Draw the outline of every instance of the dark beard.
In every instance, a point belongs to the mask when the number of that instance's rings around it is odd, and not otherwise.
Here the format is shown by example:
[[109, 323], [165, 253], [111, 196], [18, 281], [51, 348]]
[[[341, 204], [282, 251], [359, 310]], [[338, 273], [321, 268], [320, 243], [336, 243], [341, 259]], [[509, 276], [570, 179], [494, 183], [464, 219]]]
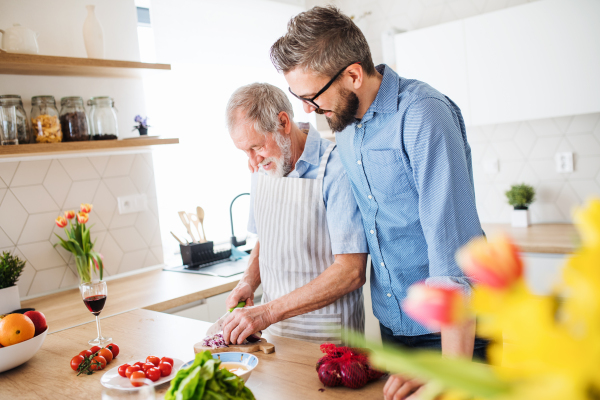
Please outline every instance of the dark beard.
[[341, 105], [339, 110], [333, 111], [334, 115], [330, 118], [326, 117], [328, 124], [334, 133], [340, 132], [348, 126], [356, 121], [356, 115], [359, 105], [359, 100], [355, 93], [345, 88], [340, 90]]

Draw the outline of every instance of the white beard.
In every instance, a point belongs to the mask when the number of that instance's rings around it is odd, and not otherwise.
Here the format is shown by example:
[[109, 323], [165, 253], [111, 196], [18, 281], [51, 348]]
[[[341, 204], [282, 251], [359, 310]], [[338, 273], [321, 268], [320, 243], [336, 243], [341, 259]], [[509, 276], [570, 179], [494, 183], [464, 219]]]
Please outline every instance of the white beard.
[[263, 160], [259, 165], [263, 166], [271, 162], [275, 164], [275, 168], [270, 170], [266, 171], [271, 177], [276, 178], [280, 178], [284, 177], [289, 174], [292, 168], [291, 161], [291, 139], [275, 132], [275, 140], [277, 144], [280, 149], [282, 155], [278, 158], [271, 157]]

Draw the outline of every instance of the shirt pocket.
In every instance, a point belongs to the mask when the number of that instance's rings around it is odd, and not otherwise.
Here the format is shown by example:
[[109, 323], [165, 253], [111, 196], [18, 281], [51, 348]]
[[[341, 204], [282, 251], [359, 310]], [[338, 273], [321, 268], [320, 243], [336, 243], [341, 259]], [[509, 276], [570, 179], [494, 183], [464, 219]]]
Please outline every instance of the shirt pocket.
[[365, 165], [369, 179], [370, 186], [374, 191], [376, 195], [383, 195], [384, 197], [395, 197], [409, 190], [409, 184], [401, 156], [401, 150], [391, 149], [383, 149], [381, 150], [367, 150], [367, 157], [368, 164]]

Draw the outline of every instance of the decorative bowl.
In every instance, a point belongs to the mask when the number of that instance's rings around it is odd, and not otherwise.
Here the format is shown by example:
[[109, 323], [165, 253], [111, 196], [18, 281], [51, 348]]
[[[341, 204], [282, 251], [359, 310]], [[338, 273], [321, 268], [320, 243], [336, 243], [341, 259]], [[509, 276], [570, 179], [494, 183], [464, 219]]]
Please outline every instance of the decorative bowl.
[[49, 330], [48, 326], [45, 331], [38, 335], [28, 340], [9, 346], [0, 348], [0, 373], [18, 366], [26, 362], [32, 358], [41, 347]]
[[[223, 352], [221, 353], [213, 353], [212, 355], [214, 359], [219, 359], [223, 363], [235, 363], [244, 365], [248, 370], [240, 374], [235, 374], [238, 376], [246, 383], [249, 378], [253, 369], [257, 366], [258, 362], [258, 358], [254, 355], [248, 353], [240, 352]], [[194, 359], [181, 366], [181, 370], [188, 367], [194, 362]]]

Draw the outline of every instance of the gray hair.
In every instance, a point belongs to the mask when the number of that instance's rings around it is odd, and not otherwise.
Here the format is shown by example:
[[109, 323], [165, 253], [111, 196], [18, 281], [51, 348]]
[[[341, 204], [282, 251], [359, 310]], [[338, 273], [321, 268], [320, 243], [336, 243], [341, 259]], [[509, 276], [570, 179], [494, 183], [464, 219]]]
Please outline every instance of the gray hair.
[[237, 116], [238, 111], [243, 112], [243, 119], [248, 122], [253, 122], [255, 131], [263, 134], [272, 133], [277, 133], [277, 128], [279, 124], [278, 114], [284, 110], [293, 121], [294, 115], [290, 101], [282, 90], [268, 83], [253, 83], [239, 88], [233, 93], [228, 102], [226, 109], [226, 120], [228, 129], [230, 133], [239, 122]]
[[294, 17], [288, 22], [287, 33], [276, 41], [272, 46], [270, 52], [271, 60], [277, 70], [286, 73], [298, 67], [304, 70], [311, 70], [328, 77], [332, 77], [343, 68], [359, 61], [361, 66], [367, 75], [372, 76], [376, 74], [368, 43], [362, 32], [354, 23], [351, 18], [345, 15], [337, 8], [333, 6], [315, 7]]

